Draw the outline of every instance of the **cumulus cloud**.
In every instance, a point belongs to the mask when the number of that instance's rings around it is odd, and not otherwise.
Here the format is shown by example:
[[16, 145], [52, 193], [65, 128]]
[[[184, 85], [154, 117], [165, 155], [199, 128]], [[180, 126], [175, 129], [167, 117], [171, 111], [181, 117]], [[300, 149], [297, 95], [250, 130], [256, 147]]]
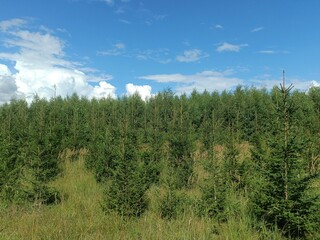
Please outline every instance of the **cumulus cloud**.
[[14, 79], [11, 75], [12, 75], [10, 70], [9, 69], [6, 65], [0, 64], [0, 104], [2, 104], [8, 101], [13, 97], [16, 97], [16, 93], [17, 89]]
[[217, 53], [218, 52], [238, 52], [242, 49], [240, 48], [246, 47], [249, 45], [247, 44], [240, 44], [238, 45], [232, 44], [225, 42], [221, 44], [216, 48]]
[[149, 80], [155, 81], [161, 83], [176, 83], [177, 87], [176, 89], [178, 93], [190, 93], [195, 89], [201, 92], [205, 90], [212, 91], [216, 90], [221, 91], [227, 89], [231, 89], [238, 85], [243, 84], [243, 80], [232, 76], [233, 72], [229, 70], [221, 72], [208, 70], [209, 71], [204, 71], [197, 73], [189, 75], [179, 74], [181, 73], [173, 74], [167, 74], [151, 75], [141, 76], [140, 79]]
[[107, 98], [109, 97], [116, 98], [116, 94], [115, 92], [116, 88], [112, 85], [108, 83], [105, 81], [100, 81], [98, 86], [95, 86], [93, 90], [89, 96], [93, 98]]
[[18, 97], [16, 92], [17, 90], [17, 88], [13, 77], [9, 76], [1, 76], [0, 74], [0, 104], [2, 104], [9, 101], [13, 98], [14, 98]]
[[[80, 64], [68, 60], [64, 51], [65, 45], [64, 41], [53, 35], [43, 30], [33, 31], [28, 30], [24, 21], [16, 19], [0, 22], [1, 30], [9, 36], [3, 40], [4, 45], [8, 48], [8, 52], [0, 52], [0, 60], [9, 61], [12, 63], [15, 73], [11, 73], [8, 67], [4, 64], [0, 65], [0, 92], [9, 92], [5, 95], [1, 94], [0, 101], [7, 101], [9, 98], [17, 96], [23, 97], [29, 102], [37, 95], [44, 98], [51, 98], [56, 94], [64, 97], [76, 93], [81, 96], [96, 97], [115, 97], [115, 88], [105, 81], [112, 78], [112, 76], [89, 72], [84, 71], [85, 67]], [[89, 85], [89, 81], [98, 82], [97, 86]]]
[[313, 79], [310, 83], [310, 87], [320, 87], [320, 80], [319, 82], [314, 80]]
[[208, 57], [208, 54], [202, 52], [201, 50], [197, 49], [190, 49], [192, 50], [188, 50], [184, 51], [183, 55], [177, 56], [176, 59], [179, 62], [185, 62], [189, 63], [190, 62], [194, 62], [200, 60], [202, 58]]
[[138, 94], [141, 98], [141, 99], [145, 101], [149, 99], [152, 95], [152, 90], [151, 86], [147, 85], [142, 85], [142, 86], [131, 84], [133, 83], [128, 83], [130, 84], [126, 84], [126, 95], [130, 96], [136, 94]]
[[10, 76], [11, 74], [11, 72], [7, 66], [3, 64], [0, 64], [0, 76]]

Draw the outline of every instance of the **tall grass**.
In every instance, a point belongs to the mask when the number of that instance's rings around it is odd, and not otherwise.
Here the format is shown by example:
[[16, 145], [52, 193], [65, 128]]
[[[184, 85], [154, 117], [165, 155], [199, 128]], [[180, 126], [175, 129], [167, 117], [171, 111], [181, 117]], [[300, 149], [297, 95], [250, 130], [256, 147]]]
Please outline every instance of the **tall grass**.
[[[225, 223], [219, 224], [210, 219], [197, 216], [194, 211], [187, 211], [183, 214], [179, 215], [176, 219], [168, 220], [161, 219], [155, 207], [151, 206], [147, 212], [140, 218], [125, 219], [115, 215], [107, 215], [101, 210], [100, 203], [103, 193], [103, 186], [97, 184], [92, 173], [85, 169], [84, 162], [84, 153], [80, 152], [78, 160], [73, 161], [66, 154], [64, 162], [64, 174], [52, 184], [62, 193], [62, 200], [60, 204], [51, 206], [44, 206], [22, 207], [17, 206], [1, 207], [0, 218], [0, 239], [95, 239], [195, 239], [262, 239], [262, 235], [257, 232], [251, 227], [250, 220], [247, 216], [245, 200], [239, 199], [235, 196], [232, 200], [236, 207], [231, 210], [238, 214], [231, 214], [231, 217]], [[151, 196], [151, 205], [156, 204], [156, 196]], [[273, 239], [280, 239], [276, 235]]]

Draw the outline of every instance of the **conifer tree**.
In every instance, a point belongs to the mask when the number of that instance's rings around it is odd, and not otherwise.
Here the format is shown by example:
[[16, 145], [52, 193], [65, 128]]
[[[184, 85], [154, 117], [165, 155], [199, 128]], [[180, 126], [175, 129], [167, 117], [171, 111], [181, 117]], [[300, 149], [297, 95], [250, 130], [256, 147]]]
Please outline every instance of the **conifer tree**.
[[235, 184], [240, 184], [241, 178], [240, 169], [240, 165], [238, 161], [240, 152], [236, 146], [234, 138], [232, 133], [232, 138], [231, 136], [226, 146], [224, 152], [224, 161], [223, 165], [225, 173], [226, 180], [230, 186], [234, 185]]
[[225, 173], [223, 168], [222, 168], [221, 164], [216, 157], [214, 152], [212, 150], [209, 154], [209, 158], [205, 160], [204, 164], [204, 169], [207, 171], [208, 175], [205, 180], [204, 183], [201, 187], [201, 193], [202, 193], [200, 205], [201, 209], [200, 210], [201, 213], [210, 217], [223, 218], [225, 205], [227, 184], [225, 177]]
[[260, 175], [259, 181], [260, 187], [253, 197], [253, 211], [257, 217], [265, 221], [267, 225], [272, 228], [276, 226], [286, 236], [294, 238], [303, 238], [308, 234], [319, 228], [319, 212], [320, 214], [319, 196], [316, 196], [308, 191], [311, 183], [318, 175], [311, 175], [306, 172], [306, 160], [302, 158], [303, 142], [296, 133], [297, 122], [294, 116], [295, 107], [291, 99], [290, 92], [293, 87], [291, 84], [287, 89], [283, 83], [277, 93], [279, 98], [275, 105], [275, 114], [273, 120], [272, 131], [267, 140], [267, 149], [262, 149], [263, 145], [259, 144], [254, 152], [253, 156], [258, 166], [257, 168]]
[[188, 110], [187, 100], [185, 94], [179, 98], [175, 98], [176, 102], [175, 109], [171, 125], [169, 137], [169, 154], [168, 165], [170, 174], [167, 185], [173, 189], [178, 188], [189, 187], [191, 182], [191, 178], [193, 174], [193, 169], [194, 161], [192, 156], [194, 149], [194, 142], [195, 136], [193, 128], [190, 120], [191, 116], [188, 115], [187, 108]]
[[49, 125], [48, 110], [48, 103], [46, 100], [36, 97], [29, 108], [29, 119], [27, 149], [25, 157], [26, 161], [23, 172], [23, 178], [25, 181], [25, 196], [28, 201], [36, 203], [54, 203], [60, 200], [58, 192], [54, 189], [49, 187], [48, 183], [52, 180], [57, 177], [61, 170], [60, 169], [58, 159], [58, 152], [56, 148], [53, 144], [53, 140], [54, 138]]
[[94, 170], [95, 176], [98, 182], [103, 182], [109, 179], [113, 174], [113, 172], [117, 164], [117, 160], [122, 153], [121, 144], [121, 138], [118, 127], [114, 126], [113, 127], [109, 127], [104, 130], [104, 132], [98, 133], [96, 137], [92, 138], [91, 142], [88, 145], [89, 151], [90, 151], [89, 155], [86, 159], [86, 164], [88, 168]]
[[27, 105], [26, 101], [20, 100], [12, 100], [9, 104], [5, 105], [0, 117], [4, 120], [3, 124], [5, 124], [1, 134], [0, 159], [0, 197], [5, 200], [11, 202], [19, 202], [24, 200], [25, 196], [25, 190], [23, 174], [26, 168], [28, 147], [28, 127], [27, 122], [28, 116]]
[[193, 143], [191, 138], [188, 132], [181, 132], [176, 134], [170, 138], [170, 143], [169, 148], [170, 146], [169, 166], [170, 176], [169, 180], [168, 185], [173, 188], [177, 188], [188, 187], [190, 184], [190, 179], [193, 173], [193, 166], [194, 162], [192, 156], [193, 147]]
[[106, 191], [106, 197], [104, 206], [104, 210], [109, 211], [113, 211], [122, 216], [141, 216], [147, 208], [148, 204], [145, 196], [145, 192], [148, 186], [147, 181], [144, 176], [143, 166], [139, 158], [139, 154], [137, 151], [137, 143], [138, 145], [137, 136], [131, 131], [129, 131], [120, 146], [122, 152], [116, 151], [120, 154], [114, 160], [116, 165], [113, 171], [110, 184]]

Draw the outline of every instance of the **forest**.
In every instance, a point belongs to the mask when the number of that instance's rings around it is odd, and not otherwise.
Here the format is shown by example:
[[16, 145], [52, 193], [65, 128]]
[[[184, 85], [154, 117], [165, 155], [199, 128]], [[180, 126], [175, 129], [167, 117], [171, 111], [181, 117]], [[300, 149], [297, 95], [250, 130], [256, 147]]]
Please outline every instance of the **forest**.
[[[306, 92], [295, 90], [292, 85], [286, 87], [283, 83], [270, 90], [238, 86], [234, 91], [208, 92], [178, 95], [169, 89], [163, 91], [144, 102], [138, 95], [101, 99], [88, 99], [75, 94], [66, 98], [56, 97], [49, 100], [37, 97], [29, 104], [24, 100], [16, 99], [0, 106], [0, 220], [0, 238], [7, 239], [320, 239], [320, 88], [312, 87]], [[92, 205], [94, 211], [90, 213], [85, 201], [98, 198]], [[89, 176], [78, 188], [72, 188], [82, 181], [83, 176]], [[90, 218], [90, 223], [82, 222]]]

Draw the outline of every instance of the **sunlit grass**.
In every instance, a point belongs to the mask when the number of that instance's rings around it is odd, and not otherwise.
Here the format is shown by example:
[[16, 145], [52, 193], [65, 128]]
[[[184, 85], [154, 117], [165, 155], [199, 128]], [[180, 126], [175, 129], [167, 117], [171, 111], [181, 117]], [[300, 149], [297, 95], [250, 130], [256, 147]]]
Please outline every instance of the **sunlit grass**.
[[[68, 156], [63, 162], [64, 174], [52, 184], [62, 193], [62, 200], [60, 204], [49, 206], [25, 207], [24, 208], [13, 206], [5, 208], [1, 208], [0, 219], [0, 239], [93, 239], [171, 239], [260, 239], [259, 234], [252, 229], [249, 218], [244, 215], [247, 213], [241, 211], [245, 208], [245, 201], [233, 199], [236, 204], [240, 204], [238, 216], [233, 216], [224, 223], [218, 224], [210, 219], [200, 217], [196, 215], [192, 209], [172, 220], [164, 220], [160, 218], [159, 214], [156, 210], [157, 199], [157, 195], [150, 196], [150, 201], [151, 205], [148, 211], [140, 218], [125, 219], [113, 214], [106, 215], [102, 210], [100, 203], [103, 193], [103, 186], [97, 184], [92, 173], [87, 170], [84, 165], [83, 153], [80, 153], [78, 160], [72, 162]], [[196, 194], [195, 190], [191, 189], [187, 196], [193, 196]], [[150, 190], [151, 195], [156, 193], [159, 189], [154, 188]]]

